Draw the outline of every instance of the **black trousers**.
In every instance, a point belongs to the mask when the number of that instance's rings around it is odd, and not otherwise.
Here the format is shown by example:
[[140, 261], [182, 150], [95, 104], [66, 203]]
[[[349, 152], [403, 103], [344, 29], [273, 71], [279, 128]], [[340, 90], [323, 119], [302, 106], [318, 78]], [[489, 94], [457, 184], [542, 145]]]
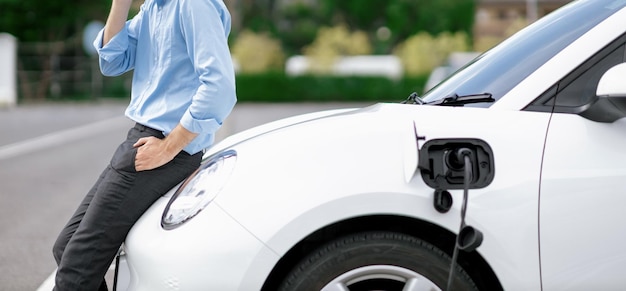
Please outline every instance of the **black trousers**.
[[127, 138], [117, 149], [112, 158], [110, 163], [102, 173], [95, 184], [85, 197], [60, 234], [53, 247], [53, 254], [58, 266], [54, 290], [80, 291], [107, 290], [104, 277], [118, 250], [133, 225], [150, 206], [160, 197], [191, 174], [200, 165], [202, 153], [191, 155], [181, 151], [171, 162], [153, 170], [137, 172], [134, 165], [136, 150], [132, 145], [141, 137], [153, 136], [164, 139], [163, 133], [138, 124], [129, 130]]

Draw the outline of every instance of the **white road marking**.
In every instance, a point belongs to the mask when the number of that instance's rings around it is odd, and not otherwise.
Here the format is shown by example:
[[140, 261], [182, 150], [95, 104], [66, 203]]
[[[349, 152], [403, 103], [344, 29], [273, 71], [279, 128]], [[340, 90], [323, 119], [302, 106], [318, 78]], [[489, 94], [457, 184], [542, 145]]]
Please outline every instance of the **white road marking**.
[[39, 287], [36, 291], [50, 291], [52, 290], [54, 286], [54, 282], [56, 273], [56, 268], [52, 273]]
[[99, 134], [104, 131], [109, 130], [118, 126], [123, 126], [123, 124], [130, 124], [130, 121], [124, 117], [116, 117], [73, 128], [48, 134], [38, 137], [7, 145], [0, 146], [0, 160], [6, 159], [34, 152], [73, 141], [90, 136]]

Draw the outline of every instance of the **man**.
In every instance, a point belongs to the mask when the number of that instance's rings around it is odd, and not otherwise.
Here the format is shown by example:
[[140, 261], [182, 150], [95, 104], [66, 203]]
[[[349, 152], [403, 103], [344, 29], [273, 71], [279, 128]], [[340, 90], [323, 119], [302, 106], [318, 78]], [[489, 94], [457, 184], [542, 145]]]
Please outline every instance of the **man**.
[[108, 290], [103, 277], [129, 230], [151, 204], [195, 170], [199, 166], [204, 149], [211, 145], [216, 131], [236, 103], [234, 72], [227, 41], [230, 30], [230, 15], [222, 0], [146, 0], [138, 14], [126, 22], [132, 0], [113, 0], [107, 23], [94, 42], [99, 54], [101, 71], [106, 75], [115, 76], [134, 69], [131, 100], [125, 114], [137, 124], [129, 130], [127, 138], [117, 149], [108, 165], [60, 234], [53, 248], [53, 253], [58, 265], [55, 290], [87, 291], [94, 290]]

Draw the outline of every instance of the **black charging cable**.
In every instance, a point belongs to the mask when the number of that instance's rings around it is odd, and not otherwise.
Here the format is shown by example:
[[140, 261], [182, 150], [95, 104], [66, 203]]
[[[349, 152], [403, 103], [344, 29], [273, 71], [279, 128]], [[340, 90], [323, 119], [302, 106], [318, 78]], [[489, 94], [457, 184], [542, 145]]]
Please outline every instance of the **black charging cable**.
[[120, 258], [122, 254], [123, 250], [123, 246], [119, 248], [115, 258], [115, 267], [114, 274], [113, 291], [117, 291], [118, 279], [119, 272], [120, 266]]
[[472, 166], [470, 156], [472, 151], [466, 148], [461, 148], [454, 153], [456, 156], [457, 161], [463, 161], [464, 171], [464, 183], [463, 200], [461, 210], [461, 221], [459, 230], [459, 234], [455, 242], [452, 259], [446, 290], [447, 291], [451, 291], [451, 288], [454, 276], [454, 271], [456, 263], [458, 256], [460, 243], [459, 241], [461, 232], [466, 227], [465, 220], [468, 197], [469, 188], [472, 174]]

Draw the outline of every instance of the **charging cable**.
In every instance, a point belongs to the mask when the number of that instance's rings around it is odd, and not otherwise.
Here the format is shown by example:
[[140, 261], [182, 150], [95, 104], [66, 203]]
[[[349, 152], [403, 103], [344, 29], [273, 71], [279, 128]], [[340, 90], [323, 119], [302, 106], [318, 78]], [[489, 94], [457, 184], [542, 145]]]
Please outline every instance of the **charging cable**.
[[[457, 236], [453, 252], [452, 260], [447, 284], [446, 291], [451, 291], [451, 288], [454, 277], [454, 272], [456, 261], [458, 257], [459, 249], [470, 251], [476, 248], [482, 241], [482, 234], [478, 231], [466, 225], [465, 220], [470, 182], [472, 177], [472, 167], [470, 156], [472, 152], [470, 149], [465, 148], [461, 148], [454, 152], [453, 153], [457, 161], [463, 161], [464, 171], [464, 183], [463, 200], [461, 210], [461, 221], [458, 235]], [[469, 232], [471, 233], [465, 236]]]

